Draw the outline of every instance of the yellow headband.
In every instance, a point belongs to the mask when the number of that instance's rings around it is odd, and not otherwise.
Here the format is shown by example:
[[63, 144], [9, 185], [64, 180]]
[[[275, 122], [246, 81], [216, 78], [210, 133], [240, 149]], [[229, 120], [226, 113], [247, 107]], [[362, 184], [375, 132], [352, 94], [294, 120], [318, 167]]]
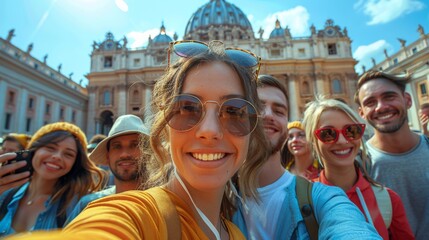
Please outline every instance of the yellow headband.
[[8, 136], [12, 137], [14, 139], [19, 142], [19, 143], [24, 149], [26, 148], [28, 143], [30, 140], [31, 136], [30, 136], [26, 134], [20, 134], [14, 133], [10, 133]]
[[87, 152], [87, 141], [86, 136], [79, 127], [73, 124], [65, 122], [58, 122], [54, 123], [48, 124], [42, 127], [34, 134], [29, 143], [27, 148], [31, 148], [32, 144], [43, 136], [49, 133], [57, 131], [66, 131], [71, 133], [72, 135], [76, 137], [82, 146], [84, 152]]
[[297, 128], [303, 130], [304, 130], [304, 128], [301, 122], [299, 121], [296, 121], [288, 123], [287, 128], [289, 129], [293, 128]]

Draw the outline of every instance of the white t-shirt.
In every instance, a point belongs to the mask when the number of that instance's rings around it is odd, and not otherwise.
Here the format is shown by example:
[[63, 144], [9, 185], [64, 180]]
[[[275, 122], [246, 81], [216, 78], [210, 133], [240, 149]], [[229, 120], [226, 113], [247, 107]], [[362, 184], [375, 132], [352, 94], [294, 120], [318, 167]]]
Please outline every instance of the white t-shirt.
[[277, 180], [273, 183], [264, 187], [257, 189], [261, 202], [258, 204], [255, 200], [246, 201], [246, 204], [248, 211], [243, 211], [243, 216], [245, 220], [249, 236], [249, 239], [274, 239], [274, 235], [278, 226], [282, 228], [283, 224], [278, 224], [279, 214], [286, 196], [286, 191], [283, 190], [292, 183], [293, 177], [289, 172], [285, 171], [285, 173]]

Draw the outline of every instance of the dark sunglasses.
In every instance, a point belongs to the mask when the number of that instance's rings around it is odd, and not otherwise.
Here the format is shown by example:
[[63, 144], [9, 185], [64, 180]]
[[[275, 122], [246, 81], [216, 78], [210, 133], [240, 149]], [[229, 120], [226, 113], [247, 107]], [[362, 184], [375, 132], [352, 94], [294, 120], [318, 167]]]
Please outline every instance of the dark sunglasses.
[[340, 133], [342, 133], [345, 138], [349, 141], [357, 140], [361, 139], [364, 133], [366, 125], [358, 123], [359, 124], [349, 124], [344, 126], [341, 130], [333, 128], [334, 127], [325, 127], [315, 130], [315, 134], [318, 139], [324, 143], [331, 144], [332, 144], [338, 141]]
[[[207, 43], [191, 40], [186, 40], [182, 41], [177, 41], [171, 42], [168, 51], [168, 66], [170, 66], [171, 56], [171, 50], [178, 56], [184, 58], [189, 58], [205, 52], [209, 50]], [[247, 50], [242, 49], [238, 48], [225, 48], [225, 54], [233, 61], [239, 65], [248, 68], [256, 67], [256, 80], [259, 74], [260, 66], [260, 62], [261, 58], [255, 54]]]
[[240, 98], [232, 98], [226, 100], [220, 104], [215, 101], [207, 101], [203, 103], [200, 99], [192, 95], [182, 94], [174, 97], [172, 104], [164, 110], [164, 116], [165, 120], [170, 127], [178, 131], [186, 131], [190, 130], [198, 124], [203, 118], [205, 114], [204, 105], [208, 103], [214, 103], [219, 106], [218, 117], [222, 127], [235, 136], [245, 136], [251, 133], [256, 127], [258, 120], [258, 115], [255, 107], [249, 102]]

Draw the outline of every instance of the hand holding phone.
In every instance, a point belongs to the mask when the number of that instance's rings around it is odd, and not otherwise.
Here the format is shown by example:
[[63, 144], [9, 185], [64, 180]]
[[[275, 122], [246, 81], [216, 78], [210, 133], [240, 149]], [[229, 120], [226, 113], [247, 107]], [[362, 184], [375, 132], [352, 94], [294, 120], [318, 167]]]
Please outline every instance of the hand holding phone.
[[29, 154], [15, 153], [0, 154], [0, 195], [7, 190], [21, 185], [28, 181], [32, 171], [32, 162], [31, 164], [32, 153]]

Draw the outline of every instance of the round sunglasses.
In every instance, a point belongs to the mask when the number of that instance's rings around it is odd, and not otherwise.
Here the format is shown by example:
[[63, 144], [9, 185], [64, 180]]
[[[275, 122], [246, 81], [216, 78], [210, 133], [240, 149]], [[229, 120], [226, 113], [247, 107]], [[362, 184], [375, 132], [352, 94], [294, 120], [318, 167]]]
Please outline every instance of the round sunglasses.
[[[170, 46], [168, 50], [168, 64], [170, 67], [171, 55], [171, 51], [175, 53], [178, 56], [184, 58], [189, 58], [205, 52], [209, 50], [209, 46], [203, 42], [191, 40], [187, 40], [181, 41], [170, 42]], [[247, 50], [239, 48], [234, 48], [228, 47], [230, 48], [225, 48], [225, 54], [233, 61], [239, 65], [245, 67], [249, 68], [256, 67], [256, 80], [259, 73], [260, 67], [260, 62], [261, 58], [255, 54]], [[218, 42], [222, 43], [221, 41], [215, 40]]]
[[199, 124], [204, 117], [205, 113], [204, 106], [208, 103], [213, 103], [219, 105], [218, 118], [223, 128], [233, 135], [238, 136], [245, 136], [251, 133], [256, 127], [258, 120], [258, 115], [256, 109], [249, 101], [239, 98], [232, 98], [226, 100], [220, 104], [215, 101], [207, 101], [203, 103], [198, 97], [186, 94], [181, 94], [174, 97], [172, 104], [168, 108], [164, 109], [164, 116], [165, 120], [170, 127], [178, 131], [189, 131], [198, 124]]
[[328, 144], [332, 144], [338, 141], [340, 133], [344, 136], [346, 140], [350, 141], [357, 140], [361, 139], [364, 133], [366, 125], [364, 124], [358, 123], [356, 124], [350, 124], [346, 125], [341, 129], [337, 129], [333, 127], [325, 127], [315, 130], [315, 134], [318, 139], [324, 143]]

